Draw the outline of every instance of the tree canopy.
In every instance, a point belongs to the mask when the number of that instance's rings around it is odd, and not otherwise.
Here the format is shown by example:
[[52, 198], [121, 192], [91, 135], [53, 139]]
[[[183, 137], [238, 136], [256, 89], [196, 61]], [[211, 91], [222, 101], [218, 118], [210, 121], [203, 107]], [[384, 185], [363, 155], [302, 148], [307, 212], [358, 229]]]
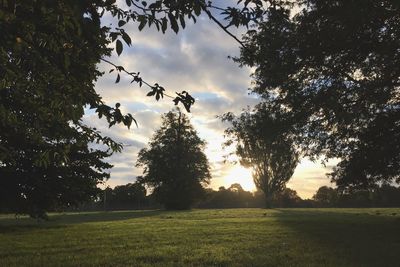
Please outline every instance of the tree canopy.
[[[341, 160], [330, 176], [340, 187], [368, 187], [381, 182], [400, 182], [400, 19], [400, 2], [395, 0], [341, 0], [337, 1], [325, 0], [277, 1], [266, 6], [258, 15], [259, 21], [244, 36], [241, 56], [236, 61], [254, 68], [254, 81], [253, 92], [259, 94], [268, 105], [287, 110], [291, 115], [299, 146], [304, 155], [314, 158], [321, 156], [326, 159], [337, 158]], [[245, 1], [260, 6], [260, 1]]]
[[266, 197], [266, 203], [267, 207], [271, 207], [271, 201], [275, 194], [283, 190], [286, 184], [292, 176], [295, 168], [298, 162], [298, 155], [295, 149], [293, 138], [287, 131], [289, 123], [285, 118], [286, 114], [277, 112], [271, 115], [265, 105], [260, 104], [252, 111], [246, 111], [237, 117], [229, 113], [224, 115], [223, 119], [231, 122], [232, 126], [225, 131], [230, 139], [227, 143], [228, 145], [232, 143], [236, 144], [236, 154], [239, 158], [240, 163], [246, 167], [252, 168], [253, 172], [253, 180], [258, 189], [262, 190]]
[[[11, 211], [25, 213], [35, 216], [44, 216], [45, 211], [60, 206], [69, 206], [88, 199], [96, 193], [96, 185], [109, 176], [105, 171], [112, 166], [102, 160], [112, 152], [120, 150], [121, 146], [109, 138], [102, 136], [98, 131], [83, 124], [81, 120], [85, 106], [101, 109], [109, 108], [108, 121], [121, 120], [130, 125], [131, 115], [122, 116], [117, 106], [113, 108], [106, 106], [94, 89], [94, 83], [101, 74], [97, 69], [96, 65], [101, 57], [109, 55], [107, 30], [101, 27], [96, 9], [81, 1], [1, 1], [1, 15], [0, 68], [1, 77], [0, 100], [0, 191], [0, 204], [9, 205]], [[101, 143], [109, 147], [108, 151], [100, 150], [90, 146], [91, 141]]]
[[139, 178], [139, 181], [147, 185], [158, 200], [162, 204], [168, 209], [188, 209], [203, 195], [204, 191], [203, 186], [208, 184], [210, 178], [211, 178], [208, 160], [203, 151], [205, 146], [205, 142], [199, 138], [195, 130], [191, 124], [187, 116], [178, 109], [162, 115], [162, 126], [156, 131], [149, 144], [149, 148], [144, 148], [138, 153], [137, 167], [143, 167], [143, 176]]

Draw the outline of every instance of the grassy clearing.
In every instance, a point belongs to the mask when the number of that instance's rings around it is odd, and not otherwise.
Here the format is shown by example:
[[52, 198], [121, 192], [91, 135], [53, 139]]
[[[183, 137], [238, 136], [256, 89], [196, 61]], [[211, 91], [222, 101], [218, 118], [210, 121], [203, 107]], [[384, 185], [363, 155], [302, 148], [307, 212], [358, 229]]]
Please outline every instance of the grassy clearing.
[[20, 218], [16, 220], [13, 216], [0, 216], [0, 266], [170, 266], [335, 266], [400, 266], [400, 209], [284, 209], [267, 211], [262, 209], [230, 209], [228, 210], [198, 210], [177, 212], [161, 211], [133, 211], [86, 213], [52, 214], [50, 222], [37, 222], [28, 218]]

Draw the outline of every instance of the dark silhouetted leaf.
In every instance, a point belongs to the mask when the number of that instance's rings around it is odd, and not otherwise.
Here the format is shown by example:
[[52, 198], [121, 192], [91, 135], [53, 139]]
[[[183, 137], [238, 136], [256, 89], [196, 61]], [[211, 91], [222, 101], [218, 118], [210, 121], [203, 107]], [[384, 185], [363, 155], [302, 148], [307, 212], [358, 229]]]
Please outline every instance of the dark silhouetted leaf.
[[138, 27], [138, 28], [140, 32], [145, 26], [147, 22], [147, 21], [146, 17], [143, 16], [138, 18], [142, 18], [140, 20], [140, 23]]
[[163, 33], [165, 33], [167, 29], [168, 23], [168, 22], [166, 17], [163, 17], [162, 20], [162, 25], [161, 29]]
[[172, 15], [174, 14], [168, 13], [168, 15], [171, 25], [172, 30], [176, 33], [178, 33], [179, 29], [179, 28], [176, 18]]
[[132, 45], [131, 44], [131, 39], [129, 35], [127, 33], [123, 32], [122, 37], [124, 41], [125, 41], [128, 46]]
[[121, 27], [126, 24], [126, 21], [122, 20], [121, 19], [118, 23], [118, 26]]
[[118, 55], [118, 56], [122, 53], [123, 49], [123, 46], [121, 41], [119, 40], [117, 40], [116, 43], [116, 51]]
[[185, 22], [184, 15], [180, 15], [179, 17], [181, 25], [184, 30], [185, 27]]

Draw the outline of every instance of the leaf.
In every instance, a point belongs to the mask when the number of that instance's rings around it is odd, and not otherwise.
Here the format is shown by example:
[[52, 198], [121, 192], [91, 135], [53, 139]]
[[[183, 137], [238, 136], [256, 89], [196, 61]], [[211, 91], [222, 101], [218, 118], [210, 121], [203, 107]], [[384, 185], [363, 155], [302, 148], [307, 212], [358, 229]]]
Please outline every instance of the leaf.
[[131, 39], [129, 35], [127, 33], [123, 32], [122, 37], [123, 39], [127, 44], [129, 47], [131, 44]]
[[181, 25], [184, 30], [185, 27], [185, 22], [184, 15], [180, 15], [179, 17]]
[[126, 3], [129, 8], [131, 5], [131, 0], [126, 0]]
[[171, 14], [173, 13], [168, 13], [168, 15], [171, 25], [172, 30], [176, 33], [178, 33], [179, 29], [179, 27], [175, 17]]
[[138, 27], [139, 31], [141, 31], [144, 27], [146, 25], [147, 21], [146, 17], [142, 16], [138, 18], [140, 18], [140, 23]]
[[136, 119], [132, 117], [132, 120], [135, 124], [137, 128], [138, 126], [138, 124]]
[[117, 38], [119, 34], [118, 32], [112, 32], [111, 31], [110, 36], [112, 40], [113, 43]]
[[120, 79], [120, 74], [118, 74], [117, 77], [116, 81], [115, 82], [115, 83], [119, 83]]
[[194, 14], [195, 12], [196, 16], [199, 16], [201, 13], [201, 6], [199, 2], [200, 1], [195, 1], [194, 6]]
[[118, 25], [120, 27], [121, 27], [126, 24], [126, 21], [122, 20], [119, 20]]
[[147, 96], [152, 96], [157, 92], [154, 90], [149, 92], [148, 91]]
[[163, 33], [165, 33], [167, 29], [168, 23], [168, 22], [166, 17], [163, 17], [162, 20], [162, 25], [161, 29]]
[[121, 41], [119, 40], [117, 40], [116, 43], [116, 51], [118, 55], [118, 56], [122, 53], [123, 49], [123, 46]]
[[110, 128], [117, 123], [116, 122], [115, 119], [113, 122], [112, 120], [109, 124], [109, 128]]

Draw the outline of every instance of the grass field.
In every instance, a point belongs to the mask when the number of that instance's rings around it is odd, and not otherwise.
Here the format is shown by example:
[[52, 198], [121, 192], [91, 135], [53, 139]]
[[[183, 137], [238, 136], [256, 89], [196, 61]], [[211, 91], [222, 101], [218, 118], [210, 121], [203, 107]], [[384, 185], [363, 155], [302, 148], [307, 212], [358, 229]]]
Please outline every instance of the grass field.
[[274, 210], [252, 209], [228, 209], [226, 210], [197, 210], [177, 212], [161, 211], [136, 211], [52, 214], [50, 222], [39, 222], [26, 218], [15, 219], [14, 216], [0, 215], [0, 266], [198, 266], [400, 266], [400, 209], [284, 209]]

